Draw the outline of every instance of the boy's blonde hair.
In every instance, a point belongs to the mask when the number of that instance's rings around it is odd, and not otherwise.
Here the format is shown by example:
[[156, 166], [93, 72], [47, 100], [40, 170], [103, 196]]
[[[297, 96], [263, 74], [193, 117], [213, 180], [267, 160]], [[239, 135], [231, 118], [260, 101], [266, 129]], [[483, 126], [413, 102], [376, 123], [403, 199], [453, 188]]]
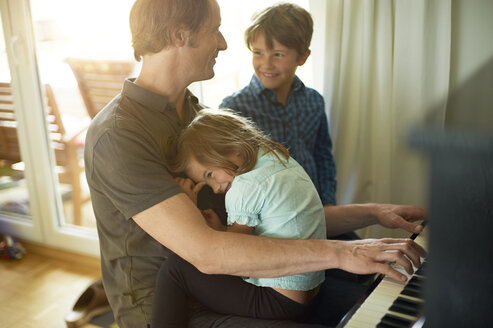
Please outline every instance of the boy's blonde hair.
[[[289, 153], [285, 147], [271, 140], [255, 126], [251, 120], [236, 114], [231, 109], [203, 109], [171, 145], [167, 145], [166, 158], [168, 169], [174, 173], [182, 173], [186, 171], [189, 159], [193, 157], [203, 165], [227, 170], [236, 175], [248, 172], [256, 165], [259, 148], [266, 153], [273, 153], [283, 163], [279, 155], [283, 156], [287, 161]], [[243, 166], [238, 166], [225, 157], [238, 153], [244, 161]]]
[[287, 3], [282, 3], [267, 8], [252, 17], [253, 23], [245, 32], [245, 40], [247, 47], [251, 50], [251, 44], [255, 39], [260, 31], [265, 33], [266, 42], [269, 49], [273, 49], [273, 39], [289, 48], [295, 49], [299, 55], [305, 54], [309, 49], [313, 32], [313, 21], [310, 13], [298, 5]]

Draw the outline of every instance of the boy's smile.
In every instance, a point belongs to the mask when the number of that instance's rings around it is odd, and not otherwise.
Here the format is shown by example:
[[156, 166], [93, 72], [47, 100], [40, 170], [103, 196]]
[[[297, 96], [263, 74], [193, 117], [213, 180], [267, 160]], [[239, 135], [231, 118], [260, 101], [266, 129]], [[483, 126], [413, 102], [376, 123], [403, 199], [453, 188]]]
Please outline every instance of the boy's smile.
[[251, 46], [253, 55], [252, 62], [255, 73], [259, 78], [264, 86], [275, 91], [279, 101], [285, 104], [289, 95], [297, 67], [303, 65], [308, 57], [309, 51], [303, 55], [299, 55], [295, 49], [286, 47], [273, 38], [273, 48], [269, 50], [265, 38], [265, 33], [259, 32], [252, 41]]

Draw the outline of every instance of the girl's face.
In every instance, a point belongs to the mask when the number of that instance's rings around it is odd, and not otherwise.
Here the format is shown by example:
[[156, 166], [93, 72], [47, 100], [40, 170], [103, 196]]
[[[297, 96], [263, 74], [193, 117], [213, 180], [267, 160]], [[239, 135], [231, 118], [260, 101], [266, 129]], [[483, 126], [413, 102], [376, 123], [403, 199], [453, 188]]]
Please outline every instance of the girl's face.
[[[214, 193], [218, 194], [221, 193], [226, 193], [230, 189], [235, 176], [232, 172], [221, 168], [213, 167], [208, 167], [203, 165], [197, 161], [194, 157], [190, 157], [188, 161], [188, 166], [186, 172], [187, 176], [196, 182], [204, 182], [211, 187]], [[239, 166], [241, 165], [241, 157], [238, 153], [227, 157], [227, 159]]]

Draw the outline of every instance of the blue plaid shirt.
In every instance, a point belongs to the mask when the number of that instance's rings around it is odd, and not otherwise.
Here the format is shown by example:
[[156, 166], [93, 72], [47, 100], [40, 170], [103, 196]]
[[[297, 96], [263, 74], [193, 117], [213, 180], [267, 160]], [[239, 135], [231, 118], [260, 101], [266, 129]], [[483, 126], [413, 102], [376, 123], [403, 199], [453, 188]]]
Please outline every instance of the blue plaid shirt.
[[335, 204], [336, 182], [335, 178], [336, 170], [332, 154], [332, 145], [325, 109], [324, 99], [316, 90], [306, 87], [296, 75], [293, 84], [293, 88], [288, 100], [286, 108], [278, 101], [274, 90], [265, 88], [258, 77], [254, 74], [249, 85], [242, 89], [223, 99], [220, 107], [233, 109], [250, 118], [257, 124], [259, 128], [269, 135], [273, 140], [282, 144], [288, 148], [292, 157], [304, 168], [314, 183], [323, 204]]

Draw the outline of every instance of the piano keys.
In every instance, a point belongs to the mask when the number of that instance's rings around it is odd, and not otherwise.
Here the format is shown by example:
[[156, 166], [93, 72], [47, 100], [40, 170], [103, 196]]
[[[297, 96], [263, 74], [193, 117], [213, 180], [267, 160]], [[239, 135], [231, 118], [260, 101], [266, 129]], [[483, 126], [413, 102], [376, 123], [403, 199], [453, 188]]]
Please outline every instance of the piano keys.
[[[393, 265], [395, 269], [407, 276], [408, 278], [406, 282], [397, 281], [383, 275], [378, 276], [370, 288], [370, 293], [365, 300], [346, 315], [337, 327], [360, 328], [378, 327], [381, 328], [390, 328], [411, 327], [415, 322], [419, 321], [423, 311], [424, 299], [422, 292], [425, 281], [426, 261], [423, 265], [410, 276], [400, 265]], [[423, 232], [418, 236], [412, 235], [415, 242], [427, 250], [427, 229], [425, 225]]]

